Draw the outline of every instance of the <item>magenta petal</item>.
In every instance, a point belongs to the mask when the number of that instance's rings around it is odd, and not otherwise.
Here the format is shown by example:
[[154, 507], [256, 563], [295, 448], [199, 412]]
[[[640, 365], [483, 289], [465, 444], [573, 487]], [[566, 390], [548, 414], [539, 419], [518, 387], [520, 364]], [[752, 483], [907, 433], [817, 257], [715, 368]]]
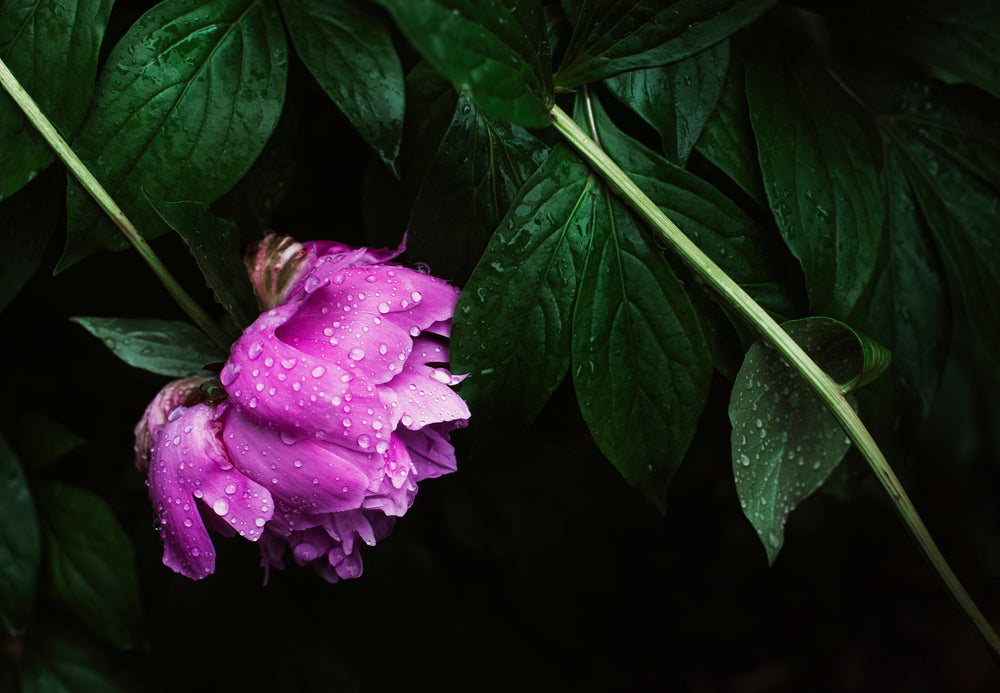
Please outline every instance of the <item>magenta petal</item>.
[[363, 383], [357, 374], [346, 370], [333, 363], [299, 350], [279, 339], [274, 332], [295, 314], [300, 304], [288, 304], [262, 314], [233, 346], [230, 359], [220, 374], [220, 381], [231, 399], [240, 405], [245, 415], [258, 422], [286, 432], [329, 440], [358, 449], [364, 449], [365, 435], [372, 436], [374, 431], [390, 428], [390, 417], [373, 385]]
[[273, 511], [273, 503], [268, 491], [235, 470], [217, 436], [214, 408], [203, 403], [189, 409], [177, 408], [178, 414], [162, 428], [153, 451], [149, 472], [150, 494], [164, 541], [164, 563], [176, 571], [194, 579], [199, 579], [213, 572], [215, 552], [195, 499], [199, 500], [242, 535], [252, 540], [258, 539]]
[[413, 432], [405, 428], [397, 429], [395, 434], [406, 447], [410, 454], [415, 470], [415, 481], [419, 482], [425, 479], [434, 478], [457, 471], [457, 463], [454, 448], [449, 441], [449, 431], [455, 424], [433, 424]]
[[241, 412], [231, 409], [223, 415], [223, 438], [233, 463], [242, 473], [269, 489], [280, 507], [287, 506], [296, 512], [313, 513], [336, 512], [360, 507], [365, 494], [373, 479], [378, 476], [381, 459], [376, 455], [358, 452], [341, 446], [269, 430], [244, 417]]

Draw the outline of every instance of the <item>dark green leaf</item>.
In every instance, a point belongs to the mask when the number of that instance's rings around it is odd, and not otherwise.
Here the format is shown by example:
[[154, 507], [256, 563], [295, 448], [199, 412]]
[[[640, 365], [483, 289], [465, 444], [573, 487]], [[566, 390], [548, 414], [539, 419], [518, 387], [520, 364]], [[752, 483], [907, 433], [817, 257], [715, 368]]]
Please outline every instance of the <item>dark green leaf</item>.
[[137, 580], [133, 563], [133, 550], [129, 539], [106, 502], [89, 491], [57, 483], [45, 483], [38, 486], [36, 496], [44, 530], [47, 574], [46, 583], [48, 594], [53, 602], [77, 615], [93, 630], [116, 646], [130, 648], [135, 644], [137, 627], [141, 619]]
[[847, 0], [847, 1], [815, 3], [817, 10], [845, 22], [850, 29], [883, 50], [887, 48], [913, 59], [943, 69], [951, 76], [966, 80], [1000, 98], [1000, 6], [996, 2], [979, 0], [878, 0]]
[[706, 123], [696, 148], [699, 153], [724, 172], [762, 207], [767, 208], [767, 200], [762, 181], [757, 151], [753, 136], [746, 97], [743, 65], [742, 61], [730, 64], [716, 109]]
[[775, 4], [776, 0], [679, 0], [670, 3], [640, 2], [633, 0], [566, 0], [563, 4], [575, 29], [555, 78], [558, 88], [569, 89], [628, 70], [658, 66], [678, 61], [698, 53], [720, 42], [758, 17]]
[[213, 216], [207, 205], [202, 203], [183, 201], [169, 202], [147, 194], [147, 199], [159, 215], [186, 243], [217, 300], [241, 330], [254, 321], [259, 313], [242, 255], [238, 230], [233, 222]]
[[[831, 412], [822, 404], [802, 377], [788, 365], [777, 351], [759, 341], [749, 350], [734, 384], [729, 407], [729, 417], [733, 426], [731, 443], [736, 487], [744, 513], [756, 530], [772, 564], [782, 545], [787, 517], [794, 508], [821, 486], [849, 449], [850, 442]], [[864, 385], [883, 371], [888, 364], [888, 355], [878, 344], [852, 331], [845, 325], [829, 318], [809, 318], [783, 324], [784, 329], [833, 379], [849, 390]]]
[[28, 412], [19, 418], [13, 440], [26, 469], [30, 471], [38, 471], [47, 468], [63, 456], [85, 444], [86, 440], [56, 421], [44, 415], [33, 412]]
[[779, 279], [784, 273], [777, 260], [781, 255], [780, 240], [768, 238], [764, 231], [734, 203], [705, 181], [669, 162], [621, 132], [610, 122], [599, 103], [593, 100], [596, 126], [603, 146], [609, 155], [671, 220], [733, 279], [739, 283], [766, 308], [780, 315], [788, 315], [795, 310], [788, 290]]
[[700, 136], [720, 97], [729, 57], [729, 43], [724, 41], [691, 57], [668, 65], [625, 72], [607, 79], [606, 83], [611, 92], [659, 132], [663, 145], [663, 152], [667, 159], [683, 167]]
[[550, 123], [548, 111], [553, 99], [551, 69], [544, 14], [539, 0], [376, 0], [390, 11], [399, 27], [421, 54], [459, 89], [468, 91], [472, 101], [484, 111], [501, 119], [525, 126], [544, 127]]
[[876, 168], [860, 118], [860, 109], [816, 58], [790, 47], [780, 56], [775, 46], [789, 43], [781, 35], [759, 34], [747, 59], [746, 80], [747, 98], [769, 204], [785, 241], [802, 266], [813, 311], [840, 317], [848, 315], [875, 269], [882, 226], [882, 212]]
[[453, 328], [451, 359], [454, 371], [471, 374], [460, 389], [474, 415], [524, 426], [533, 419], [565, 376], [570, 362], [570, 327], [578, 280], [584, 265], [588, 239], [593, 221], [593, 198], [598, 188], [587, 167], [563, 146], [558, 146], [519, 192], [460, 297]]
[[[0, 57], [46, 115], [65, 137], [70, 137], [83, 120], [94, 85], [100, 47], [112, 6], [112, 0], [5, 0], [0, 11]], [[0, 168], [0, 201], [12, 195], [54, 159], [53, 151], [28, 122], [12, 99], [5, 92], [0, 98], [0, 140], [3, 144], [3, 156]]]
[[[902, 169], [924, 221], [930, 230], [963, 296], [970, 323], [988, 355], [997, 359], [996, 345], [1000, 344], [1000, 244], [995, 223], [1000, 216], [1000, 175], [997, 168], [1000, 160], [1000, 130], [993, 114], [978, 123], [959, 121], [945, 98], [952, 95], [948, 90], [931, 91], [924, 85], [912, 84], [899, 87], [892, 92], [897, 114], [879, 119], [880, 131], [891, 154]], [[969, 130], [957, 131], [956, 124], [968, 126]]]
[[280, 6], [297, 53], [320, 85], [387, 165], [395, 170], [402, 132], [405, 94], [403, 72], [388, 29], [381, 17], [367, 5], [356, 0], [341, 0], [335, 3], [324, 0], [280, 0]]
[[61, 196], [61, 177], [56, 177], [52, 171], [4, 202], [0, 203], [0, 247], [4, 248], [0, 256], [0, 311], [8, 305], [37, 271], [60, 214], [60, 205], [52, 203], [53, 197]]
[[412, 257], [431, 263], [435, 274], [463, 284], [486, 246], [492, 233], [520, 188], [544, 158], [546, 147], [525, 129], [515, 125], [509, 125], [483, 113], [471, 104], [464, 91], [460, 96], [451, 124], [427, 173], [411, 214], [408, 229], [408, 251]]
[[884, 237], [876, 272], [871, 285], [852, 313], [852, 322], [887, 346], [893, 353], [892, 373], [895, 390], [891, 403], [881, 405], [898, 417], [898, 405], [915, 414], [917, 419], [927, 416], [936, 393], [948, 346], [951, 323], [950, 303], [943, 269], [905, 173], [906, 163], [900, 150], [892, 145], [886, 149], [883, 165], [883, 198], [886, 202]]
[[100, 339], [121, 359], [131, 365], [154, 373], [175, 377], [184, 377], [198, 373], [203, 365], [226, 360], [227, 355], [198, 329], [186, 323], [166, 320], [87, 317], [76, 317], [71, 319], [87, 329], [91, 334]]
[[93, 648], [63, 638], [49, 637], [42, 643], [33, 640], [33, 646], [26, 652], [20, 675], [21, 693], [123, 693], [123, 689], [109, 676], [100, 652]]
[[[287, 67], [287, 49], [279, 15], [272, 0], [164, 0], [143, 15], [114, 48], [100, 76], [92, 109], [73, 144], [77, 153], [147, 239], [161, 235], [167, 228], [144, 198], [143, 191], [165, 199], [180, 199], [211, 203], [240, 179], [261, 151], [276, 124], [282, 108]], [[102, 247], [123, 249], [126, 241], [74, 179], [70, 181], [66, 199], [69, 218], [67, 246], [59, 265], [60, 270]]]
[[23, 632], [33, 609], [41, 555], [41, 542], [39, 525], [28, 484], [16, 455], [4, 438], [0, 435], [0, 495], [4, 499], [0, 504], [0, 623], [7, 634], [19, 634]]

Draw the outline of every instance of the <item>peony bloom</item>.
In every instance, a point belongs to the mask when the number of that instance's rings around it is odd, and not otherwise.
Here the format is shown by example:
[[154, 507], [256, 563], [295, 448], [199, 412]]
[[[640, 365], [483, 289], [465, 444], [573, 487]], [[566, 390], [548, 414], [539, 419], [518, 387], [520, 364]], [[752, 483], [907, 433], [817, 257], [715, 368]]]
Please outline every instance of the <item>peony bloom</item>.
[[458, 291], [441, 280], [389, 262], [399, 253], [350, 248], [332, 242], [304, 243], [270, 236], [250, 250], [248, 268], [264, 312], [235, 343], [218, 379], [226, 395], [180, 396], [201, 384], [188, 379], [170, 384], [156, 397], [136, 429], [137, 466], [149, 473], [150, 493], [164, 542], [164, 564], [196, 580], [214, 571], [214, 548], [205, 526], [260, 542], [263, 566], [282, 567], [286, 548], [299, 565], [309, 564], [328, 581], [361, 575], [360, 544], [371, 545], [390, 534], [393, 524], [412, 504], [419, 482], [457, 469], [449, 432], [466, 424], [470, 411], [451, 387], [462, 379], [448, 371], [448, 339]]

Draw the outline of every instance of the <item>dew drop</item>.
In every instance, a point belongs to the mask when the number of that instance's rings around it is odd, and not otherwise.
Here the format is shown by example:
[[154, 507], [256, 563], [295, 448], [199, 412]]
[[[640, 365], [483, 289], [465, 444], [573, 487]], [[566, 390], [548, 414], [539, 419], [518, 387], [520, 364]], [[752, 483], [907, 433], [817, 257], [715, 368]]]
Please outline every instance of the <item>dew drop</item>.
[[365, 355], [364, 350], [359, 347], [356, 347], [351, 349], [348, 355], [351, 359], [355, 361], [359, 361], [363, 359]]
[[324, 375], [326, 371], [325, 367], [320, 365], [314, 368], [311, 373], [314, 378], [319, 378]]
[[227, 514], [229, 510], [229, 502], [224, 498], [219, 498], [214, 502], [212, 507], [214, 512], [219, 516], [223, 516]]
[[390, 310], [389, 303], [383, 302], [378, 305], [378, 311], [383, 314], [387, 314]]

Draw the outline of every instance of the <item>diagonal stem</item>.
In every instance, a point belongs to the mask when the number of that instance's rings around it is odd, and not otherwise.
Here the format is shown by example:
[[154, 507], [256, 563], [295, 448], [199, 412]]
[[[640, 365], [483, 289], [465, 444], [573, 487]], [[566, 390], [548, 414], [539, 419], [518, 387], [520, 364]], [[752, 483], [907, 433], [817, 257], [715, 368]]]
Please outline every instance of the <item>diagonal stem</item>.
[[793, 368], [805, 378], [820, 399], [832, 412], [848, 436], [864, 456], [922, 552], [996, 660], [1000, 663], [1000, 639], [948, 564], [875, 441], [845, 397], [839, 385], [822, 370], [761, 306], [690, 240], [565, 112], [555, 105], [551, 112], [555, 127], [571, 145], [678, 255], [694, 272], [780, 352]]
[[180, 285], [169, 272], [149, 245], [104, 188], [70, 147], [0, 58], [0, 83], [31, 123], [97, 203], [117, 226], [162, 283], [168, 292], [193, 321], [214, 341], [227, 351], [232, 341], [226, 334]]

